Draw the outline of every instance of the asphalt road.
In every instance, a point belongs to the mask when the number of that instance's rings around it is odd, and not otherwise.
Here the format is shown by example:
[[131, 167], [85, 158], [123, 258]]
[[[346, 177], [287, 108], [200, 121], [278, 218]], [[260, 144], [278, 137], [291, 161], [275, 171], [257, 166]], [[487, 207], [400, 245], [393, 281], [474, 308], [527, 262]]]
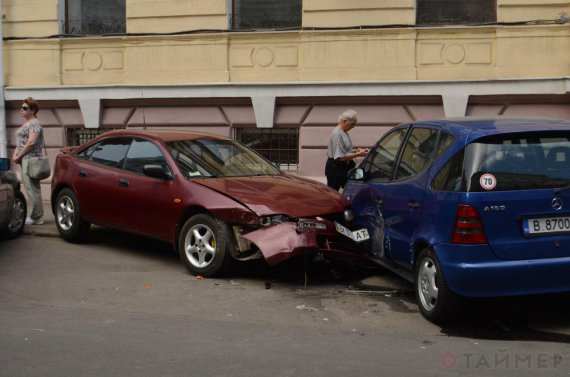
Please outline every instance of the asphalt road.
[[57, 238], [25, 235], [16, 240], [0, 243], [0, 376], [309, 376], [444, 376], [449, 375], [570, 376], [570, 295], [502, 300], [477, 300], [468, 305], [461, 320], [444, 328], [425, 321], [419, 313], [410, 286], [383, 270], [354, 274], [325, 264], [299, 259], [272, 269], [260, 262], [242, 265], [221, 279], [199, 279], [188, 274], [168, 245], [97, 228], [88, 244], [74, 245]]

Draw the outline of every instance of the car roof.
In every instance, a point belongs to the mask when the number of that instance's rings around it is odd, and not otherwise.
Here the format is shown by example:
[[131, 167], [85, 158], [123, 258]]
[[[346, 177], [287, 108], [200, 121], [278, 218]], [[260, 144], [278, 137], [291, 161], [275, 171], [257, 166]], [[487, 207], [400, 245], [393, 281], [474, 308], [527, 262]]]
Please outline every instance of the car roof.
[[441, 127], [459, 132], [463, 131], [468, 133], [471, 140], [484, 136], [499, 134], [539, 131], [570, 131], [570, 121], [551, 118], [513, 117], [500, 116], [490, 117], [477, 117], [468, 116], [461, 117], [412, 122], [413, 125], [425, 125], [427, 124]]
[[155, 130], [157, 129], [149, 130], [124, 129], [122, 130], [116, 130], [110, 131], [104, 134], [106, 137], [111, 136], [141, 136], [159, 139], [166, 142], [170, 141], [179, 140], [204, 139], [219, 139], [226, 140], [230, 138], [221, 135], [202, 132], [185, 131], [175, 130]]

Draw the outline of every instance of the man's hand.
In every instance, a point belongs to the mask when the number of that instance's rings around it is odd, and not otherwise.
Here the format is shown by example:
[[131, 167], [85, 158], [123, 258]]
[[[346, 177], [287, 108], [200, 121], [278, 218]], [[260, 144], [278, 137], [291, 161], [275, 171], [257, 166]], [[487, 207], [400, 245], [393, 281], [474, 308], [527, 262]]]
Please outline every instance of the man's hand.
[[369, 150], [368, 148], [360, 148], [355, 151], [355, 152], [357, 155], [358, 156], [366, 156], [364, 155], [368, 154]]

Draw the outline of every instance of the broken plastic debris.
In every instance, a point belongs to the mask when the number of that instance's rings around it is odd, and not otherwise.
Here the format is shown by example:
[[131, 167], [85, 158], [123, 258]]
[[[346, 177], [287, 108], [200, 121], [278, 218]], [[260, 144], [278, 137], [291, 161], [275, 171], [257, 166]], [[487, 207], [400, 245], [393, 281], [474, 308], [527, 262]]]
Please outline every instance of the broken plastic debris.
[[296, 308], [301, 310], [312, 311], [316, 311], [320, 310], [315, 308], [309, 307], [307, 306], [303, 304], [304, 305], [297, 305]]
[[340, 292], [346, 293], [361, 294], [382, 295], [386, 295], [384, 296], [390, 297], [395, 294], [399, 294], [398, 290], [360, 290], [352, 289], [348, 288], [350, 289], [341, 289]]
[[198, 275], [197, 277], [196, 275], [196, 279], [199, 280], [204, 280], [204, 277]]

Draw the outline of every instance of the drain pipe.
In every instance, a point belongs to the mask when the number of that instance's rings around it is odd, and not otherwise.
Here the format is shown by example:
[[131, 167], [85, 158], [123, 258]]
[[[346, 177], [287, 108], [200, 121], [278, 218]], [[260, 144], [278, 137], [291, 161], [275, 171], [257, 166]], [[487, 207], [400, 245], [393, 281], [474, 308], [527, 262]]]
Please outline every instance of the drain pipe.
[[2, 0], [0, 0], [0, 66], [0, 158], [7, 158], [7, 143], [6, 120], [5, 102], [4, 85], [4, 68], [3, 61], [4, 63], [3, 54], [3, 15]]

